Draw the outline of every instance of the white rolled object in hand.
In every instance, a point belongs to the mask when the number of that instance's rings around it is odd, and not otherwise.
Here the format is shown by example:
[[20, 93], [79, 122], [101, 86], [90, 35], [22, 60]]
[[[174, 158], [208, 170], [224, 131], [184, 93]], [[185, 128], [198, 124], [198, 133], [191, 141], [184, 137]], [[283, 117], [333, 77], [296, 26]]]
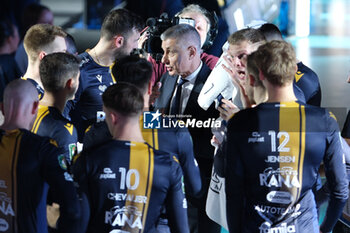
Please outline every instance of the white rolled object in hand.
[[238, 88], [232, 83], [230, 75], [223, 69], [222, 64], [228, 67], [228, 65], [223, 57], [225, 56], [229, 45], [227, 41], [223, 46], [223, 53], [219, 59], [216, 65], [210, 74], [208, 78], [201, 91], [197, 101], [200, 106], [206, 111], [220, 94], [226, 99], [234, 99], [238, 92]]

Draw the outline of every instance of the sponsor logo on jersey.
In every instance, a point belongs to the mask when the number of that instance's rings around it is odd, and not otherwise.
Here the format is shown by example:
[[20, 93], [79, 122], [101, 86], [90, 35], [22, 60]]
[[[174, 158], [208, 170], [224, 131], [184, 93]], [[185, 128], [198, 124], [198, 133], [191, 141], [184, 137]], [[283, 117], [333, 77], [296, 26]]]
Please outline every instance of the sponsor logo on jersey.
[[101, 83], [102, 83], [102, 76], [103, 75], [99, 74], [97, 75], [96, 76], [97, 80]]
[[293, 197], [289, 192], [281, 191], [272, 191], [267, 194], [266, 198], [269, 202], [281, 204], [288, 204], [292, 202], [293, 201]]
[[96, 117], [96, 121], [97, 123], [102, 122], [105, 120], [105, 112], [101, 111], [97, 111]]
[[269, 155], [265, 161], [265, 162], [270, 163], [294, 163], [295, 161], [295, 156], [283, 156]]
[[269, 214], [283, 215], [288, 214], [292, 214], [290, 213], [297, 214], [301, 212], [298, 212], [300, 208], [300, 204], [295, 205], [297, 206], [292, 206], [287, 208], [287, 209], [283, 207], [278, 207], [263, 205], [256, 205], [254, 209], [260, 213]]
[[6, 189], [7, 188], [6, 183], [4, 180], [0, 180], [0, 188], [2, 188]]
[[187, 199], [185, 197], [183, 200], [183, 208], [186, 209], [187, 209]]
[[156, 112], [144, 112], [143, 119], [143, 125], [144, 129], [155, 129], [160, 128], [161, 124], [161, 112], [160, 114], [158, 109]]
[[73, 131], [74, 127], [73, 124], [69, 123], [65, 124], [64, 126], [70, 134], [71, 135], [73, 135]]
[[110, 168], [106, 167], [108, 168], [104, 168], [103, 172], [105, 173], [100, 174], [100, 179], [116, 179], [116, 174], [114, 173], [113, 172]]
[[71, 162], [72, 160], [72, 159], [77, 153], [77, 145], [74, 143], [68, 145], [69, 149], [69, 158]]
[[133, 206], [126, 206], [122, 207], [116, 206], [109, 211], [105, 211], [105, 224], [109, 224], [113, 226], [118, 226], [122, 227], [126, 225], [127, 225], [131, 228], [135, 228], [142, 229], [142, 218], [141, 220], [142, 215], [141, 211], [138, 211], [138, 208]]
[[59, 155], [58, 157], [58, 161], [60, 166], [63, 170], [67, 170], [67, 163], [66, 159], [64, 155]]
[[73, 182], [73, 178], [72, 177], [68, 172], [64, 172], [64, 176], [66, 181], [68, 181]]
[[100, 94], [101, 96], [103, 92], [106, 92], [104, 91], [108, 88], [107, 87], [106, 85], [99, 85], [98, 89], [100, 90]]
[[8, 230], [9, 226], [9, 225], [5, 219], [0, 218], [0, 232], [4, 232]]
[[298, 171], [294, 170], [290, 167], [285, 167], [279, 168], [275, 170], [270, 167], [266, 169], [265, 168], [264, 172], [259, 174], [260, 184], [260, 186], [271, 187], [281, 187], [284, 185], [289, 188], [296, 187], [296, 188], [300, 188], [301, 186], [298, 179]]
[[248, 143], [251, 143], [264, 142], [264, 137], [263, 137], [257, 132], [252, 132], [252, 137], [249, 137], [248, 139]]
[[138, 203], [147, 203], [147, 197], [145, 196], [136, 195], [124, 193], [108, 193], [107, 197], [109, 198], [107, 199], [118, 201], [128, 201]]
[[0, 212], [6, 216], [6, 215], [10, 215], [15, 216], [15, 214], [12, 207], [12, 201], [10, 197], [8, 197], [6, 193], [2, 192], [0, 192]]
[[259, 227], [260, 233], [291, 233], [296, 232], [296, 230], [295, 225], [287, 225], [287, 223], [282, 223], [280, 226], [272, 227], [271, 228], [266, 225], [269, 225], [264, 223]]

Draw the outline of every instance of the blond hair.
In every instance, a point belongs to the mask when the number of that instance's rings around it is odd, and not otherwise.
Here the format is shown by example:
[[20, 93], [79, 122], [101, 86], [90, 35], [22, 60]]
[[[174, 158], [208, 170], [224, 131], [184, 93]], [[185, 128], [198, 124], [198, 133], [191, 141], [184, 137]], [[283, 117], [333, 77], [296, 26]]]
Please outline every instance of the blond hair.
[[284, 86], [289, 83], [293, 81], [296, 70], [296, 56], [292, 45], [284, 41], [278, 41], [274, 40], [276, 41], [271, 41], [259, 47], [256, 53], [255, 61], [258, 68], [269, 82], [274, 85], [280, 86]]
[[38, 58], [38, 53], [43, 50], [47, 50], [50, 49], [51, 43], [55, 40], [56, 36], [59, 36], [65, 38], [67, 34], [63, 31], [60, 27], [47, 24], [36, 24], [29, 28], [29, 29], [25, 35], [24, 40], [24, 47], [26, 52], [31, 60], [37, 60]]

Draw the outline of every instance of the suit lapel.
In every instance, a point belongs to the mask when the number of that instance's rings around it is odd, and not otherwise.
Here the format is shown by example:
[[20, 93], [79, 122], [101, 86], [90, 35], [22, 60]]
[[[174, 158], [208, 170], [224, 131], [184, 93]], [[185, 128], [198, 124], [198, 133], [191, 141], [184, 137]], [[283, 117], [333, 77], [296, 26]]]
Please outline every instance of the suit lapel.
[[177, 79], [178, 77], [177, 75], [173, 76], [170, 76], [167, 72], [166, 74], [162, 76], [161, 80], [162, 86], [160, 92], [161, 90], [161, 94], [157, 100], [156, 104], [157, 108], [160, 108], [164, 110], [163, 112], [167, 114], [169, 114], [170, 103], [176, 84]]
[[205, 64], [203, 62], [203, 65], [200, 71], [197, 76], [195, 83], [192, 90], [187, 104], [185, 109], [184, 113], [187, 113], [190, 107], [196, 106], [198, 105], [197, 100], [202, 88], [203, 88], [204, 85], [208, 76], [209, 76], [210, 71], [209, 67]]

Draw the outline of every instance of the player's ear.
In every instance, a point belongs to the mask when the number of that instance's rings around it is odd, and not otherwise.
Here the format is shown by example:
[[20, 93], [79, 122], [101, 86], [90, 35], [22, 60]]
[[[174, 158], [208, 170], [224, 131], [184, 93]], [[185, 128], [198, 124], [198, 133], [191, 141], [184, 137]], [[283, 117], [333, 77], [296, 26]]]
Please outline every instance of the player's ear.
[[46, 52], [42, 51], [40, 51], [39, 53], [39, 57], [38, 55], [40, 61], [47, 55]]
[[259, 80], [263, 81], [264, 79], [265, 81], [265, 78], [261, 70], [259, 68]]
[[34, 101], [32, 107], [31, 114], [33, 114], [34, 115], [35, 113], [36, 115], [39, 107], [39, 101]]
[[250, 86], [254, 87], [255, 83], [255, 79], [253, 75], [249, 74], [248, 75]]
[[147, 94], [150, 95], [152, 94], [152, 87], [153, 89], [152, 85], [152, 81], [151, 80], [148, 84], [148, 87]]
[[120, 35], [116, 35], [114, 38], [114, 44], [116, 48], [119, 48], [123, 46], [124, 42], [124, 37]]
[[73, 79], [71, 78], [67, 80], [65, 86], [67, 87], [65, 88], [71, 89], [73, 86]]

